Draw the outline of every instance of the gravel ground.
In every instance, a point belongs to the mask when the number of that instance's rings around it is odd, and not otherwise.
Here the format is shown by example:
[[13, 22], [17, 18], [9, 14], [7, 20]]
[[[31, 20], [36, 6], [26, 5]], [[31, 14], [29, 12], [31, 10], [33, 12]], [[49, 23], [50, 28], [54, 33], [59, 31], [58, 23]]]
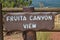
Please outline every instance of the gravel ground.
[[4, 35], [4, 40], [23, 40], [22, 33], [14, 33], [10, 35]]

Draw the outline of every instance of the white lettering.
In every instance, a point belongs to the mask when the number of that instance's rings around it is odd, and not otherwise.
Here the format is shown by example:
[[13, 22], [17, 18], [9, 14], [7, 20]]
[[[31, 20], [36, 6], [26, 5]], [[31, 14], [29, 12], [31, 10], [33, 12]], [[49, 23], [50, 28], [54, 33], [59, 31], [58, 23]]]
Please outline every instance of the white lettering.
[[26, 21], [28, 19], [24, 16], [7, 16], [6, 19], [6, 21]]
[[[38, 20], [36, 21], [41, 20], [52, 20], [52, 16], [50, 15], [44, 15], [40, 16], [42, 15], [34, 16], [32, 15], [27, 17], [30, 18], [28, 20], [32, 21], [33, 19], [33, 21], [36, 20], [34, 21]], [[27, 18], [26, 16], [7, 16], [6, 19], [6, 21], [27, 21]]]
[[52, 16], [45, 15], [43, 16], [30, 16], [29, 19], [32, 20], [52, 20]]
[[10, 19], [8, 15], [6, 18], [6, 21], [10, 21], [8, 20]]
[[36, 24], [28, 23], [30, 24], [23, 24], [23, 28], [28, 29], [36, 28]]

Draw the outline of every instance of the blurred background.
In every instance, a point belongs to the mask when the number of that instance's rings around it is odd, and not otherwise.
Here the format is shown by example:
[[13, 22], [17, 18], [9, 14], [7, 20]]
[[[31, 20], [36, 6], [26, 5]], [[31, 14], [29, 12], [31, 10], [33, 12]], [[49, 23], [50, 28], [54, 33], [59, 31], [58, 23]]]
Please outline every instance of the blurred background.
[[59, 8], [60, 6], [60, 0], [0, 0], [1, 3], [2, 1], [2, 6], [5, 7], [23, 7], [23, 5], [28, 5], [29, 3], [29, 6], [38, 7], [42, 7], [40, 6], [45, 7], [55, 7]]
[[[23, 8], [25, 6], [32, 6], [38, 8], [60, 8], [60, 0], [0, 0], [0, 1], [2, 4], [2, 8]], [[37, 40], [60, 40], [60, 32], [36, 32], [36, 36]], [[17, 40], [18, 39], [19, 40], [23, 40], [22, 36], [22, 32], [14, 32], [13, 34], [9, 35], [10, 36], [5, 35], [5, 31], [4, 33], [4, 40], [9, 40], [7, 39], [14, 40], [12, 39]], [[54, 21], [55, 26], [54, 30], [60, 30], [60, 16], [60, 12], [56, 12], [59, 13], [59, 15], [56, 15], [55, 18], [55, 23]], [[16, 35], [16, 33], [17, 33], [17, 34]]]

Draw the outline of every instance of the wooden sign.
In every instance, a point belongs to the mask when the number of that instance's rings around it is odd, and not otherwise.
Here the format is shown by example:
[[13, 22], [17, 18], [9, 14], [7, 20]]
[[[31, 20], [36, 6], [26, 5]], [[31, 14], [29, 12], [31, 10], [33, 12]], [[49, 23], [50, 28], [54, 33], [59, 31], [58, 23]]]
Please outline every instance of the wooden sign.
[[14, 12], [16, 13], [12, 12], [14, 13], [11, 12], [6, 14], [5, 14], [3, 18], [4, 20], [4, 25], [7, 31], [18, 30], [22, 31], [29, 30], [36, 30], [34, 31], [43, 30], [52, 30], [54, 27], [54, 16], [53, 12], [16, 12], [18, 13]]

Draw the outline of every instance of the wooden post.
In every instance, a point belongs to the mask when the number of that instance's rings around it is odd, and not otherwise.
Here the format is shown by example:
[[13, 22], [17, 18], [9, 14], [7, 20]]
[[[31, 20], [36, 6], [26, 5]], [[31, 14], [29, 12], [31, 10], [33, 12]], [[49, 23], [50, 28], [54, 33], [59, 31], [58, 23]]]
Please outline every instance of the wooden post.
[[28, 31], [24, 31], [23, 34], [24, 40], [36, 40], [36, 32], [32, 30], [26, 30]]
[[3, 29], [2, 18], [2, 4], [0, 2], [0, 40], [3, 40]]
[[[23, 32], [23, 34], [24, 40], [36, 40], [36, 32], [32, 30], [27, 30]], [[33, 12], [34, 11], [34, 7], [30, 7], [26, 8], [23, 8], [23, 12]]]
[[[34, 12], [60, 12], [60, 8], [34, 8]], [[3, 8], [2, 11], [5, 12], [22, 12], [23, 10], [23, 8]]]

